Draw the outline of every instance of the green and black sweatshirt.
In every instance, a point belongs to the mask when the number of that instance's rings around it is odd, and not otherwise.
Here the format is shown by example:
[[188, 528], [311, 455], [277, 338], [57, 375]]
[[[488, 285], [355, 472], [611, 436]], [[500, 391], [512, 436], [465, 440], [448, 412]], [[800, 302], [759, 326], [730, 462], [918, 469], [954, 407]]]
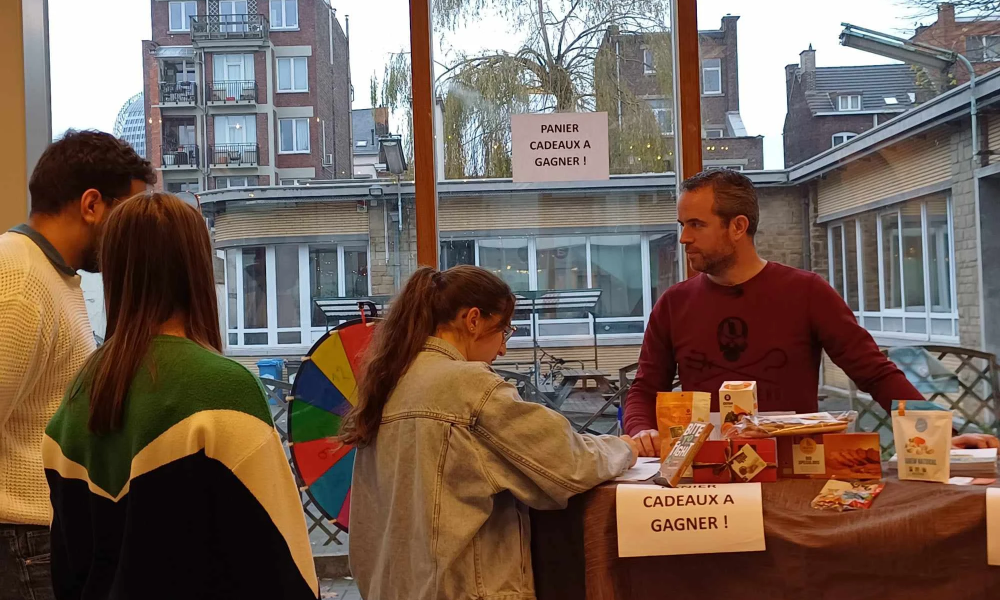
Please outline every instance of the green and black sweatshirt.
[[259, 381], [240, 365], [182, 338], [159, 336], [153, 342], [145, 364], [133, 382], [119, 431], [99, 436], [88, 432], [89, 384], [74, 385], [48, 427], [43, 444], [44, 463], [54, 511], [52, 527], [52, 577], [58, 600], [317, 599], [318, 584], [299, 495]]

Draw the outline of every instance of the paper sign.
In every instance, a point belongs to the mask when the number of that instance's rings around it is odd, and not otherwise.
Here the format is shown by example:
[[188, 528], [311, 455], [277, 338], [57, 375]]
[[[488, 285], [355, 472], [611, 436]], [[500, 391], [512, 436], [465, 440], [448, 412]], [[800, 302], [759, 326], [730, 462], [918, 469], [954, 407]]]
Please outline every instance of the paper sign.
[[653, 486], [622, 484], [617, 487], [617, 521], [619, 557], [628, 557], [760, 551], [765, 550], [761, 493], [761, 483], [745, 483], [739, 484], [696, 485], [667, 488]]
[[986, 496], [987, 520], [987, 535], [988, 565], [1000, 566], [1000, 488], [988, 488]]
[[609, 180], [608, 113], [582, 112], [578, 113], [520, 114], [511, 116], [513, 182], [542, 182], [600, 180]]
[[659, 473], [660, 464], [659, 458], [638, 458], [637, 463], [622, 475], [616, 478], [615, 481], [645, 481]]

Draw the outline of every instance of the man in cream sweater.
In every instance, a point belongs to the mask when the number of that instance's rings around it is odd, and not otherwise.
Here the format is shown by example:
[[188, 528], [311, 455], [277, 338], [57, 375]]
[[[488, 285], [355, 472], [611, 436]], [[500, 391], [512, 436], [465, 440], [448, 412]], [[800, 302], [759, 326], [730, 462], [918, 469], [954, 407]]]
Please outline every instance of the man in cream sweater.
[[71, 131], [44, 151], [30, 179], [31, 211], [29, 221], [0, 235], [0, 600], [52, 599], [49, 566], [51, 507], [41, 457], [41, 444], [45, 428], [58, 407], [66, 388], [95, 347], [77, 270], [97, 272], [97, 246], [102, 221], [115, 202], [145, 190], [156, 178], [150, 163], [137, 155], [127, 144], [103, 132]]

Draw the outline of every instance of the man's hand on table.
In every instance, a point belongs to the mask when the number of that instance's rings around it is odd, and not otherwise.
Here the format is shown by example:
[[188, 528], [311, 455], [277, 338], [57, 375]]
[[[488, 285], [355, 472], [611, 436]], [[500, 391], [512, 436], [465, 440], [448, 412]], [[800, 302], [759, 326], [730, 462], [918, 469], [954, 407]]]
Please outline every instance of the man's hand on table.
[[639, 457], [660, 457], [661, 445], [658, 430], [654, 429], [640, 431], [633, 437], [639, 449]]
[[1000, 442], [995, 436], [984, 434], [964, 434], [952, 437], [952, 446], [955, 448], [979, 449], [992, 448], [996, 448], [1000, 447]]
[[629, 445], [632, 451], [632, 460], [629, 468], [635, 465], [640, 454], [640, 448], [638, 444], [635, 439], [630, 436], [626, 435], [622, 435], [621, 438], [624, 441]]

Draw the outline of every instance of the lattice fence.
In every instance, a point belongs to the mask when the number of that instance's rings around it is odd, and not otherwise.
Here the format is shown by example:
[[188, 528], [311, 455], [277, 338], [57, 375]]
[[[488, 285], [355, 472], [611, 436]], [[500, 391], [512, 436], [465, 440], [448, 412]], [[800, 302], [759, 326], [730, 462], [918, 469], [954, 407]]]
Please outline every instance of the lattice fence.
[[[285, 448], [285, 452], [297, 484], [300, 490], [304, 490], [304, 485], [292, 461], [290, 450], [288, 446], [287, 421], [289, 407], [286, 397], [291, 393], [291, 384], [266, 378], [260, 378], [272, 402], [271, 407], [272, 416]], [[343, 545], [344, 541], [339, 537], [344, 533], [340, 529], [330, 524], [309, 496], [304, 491], [300, 491], [301, 499], [308, 526], [308, 530], [311, 541], [320, 543], [324, 547], [334, 545]]]

